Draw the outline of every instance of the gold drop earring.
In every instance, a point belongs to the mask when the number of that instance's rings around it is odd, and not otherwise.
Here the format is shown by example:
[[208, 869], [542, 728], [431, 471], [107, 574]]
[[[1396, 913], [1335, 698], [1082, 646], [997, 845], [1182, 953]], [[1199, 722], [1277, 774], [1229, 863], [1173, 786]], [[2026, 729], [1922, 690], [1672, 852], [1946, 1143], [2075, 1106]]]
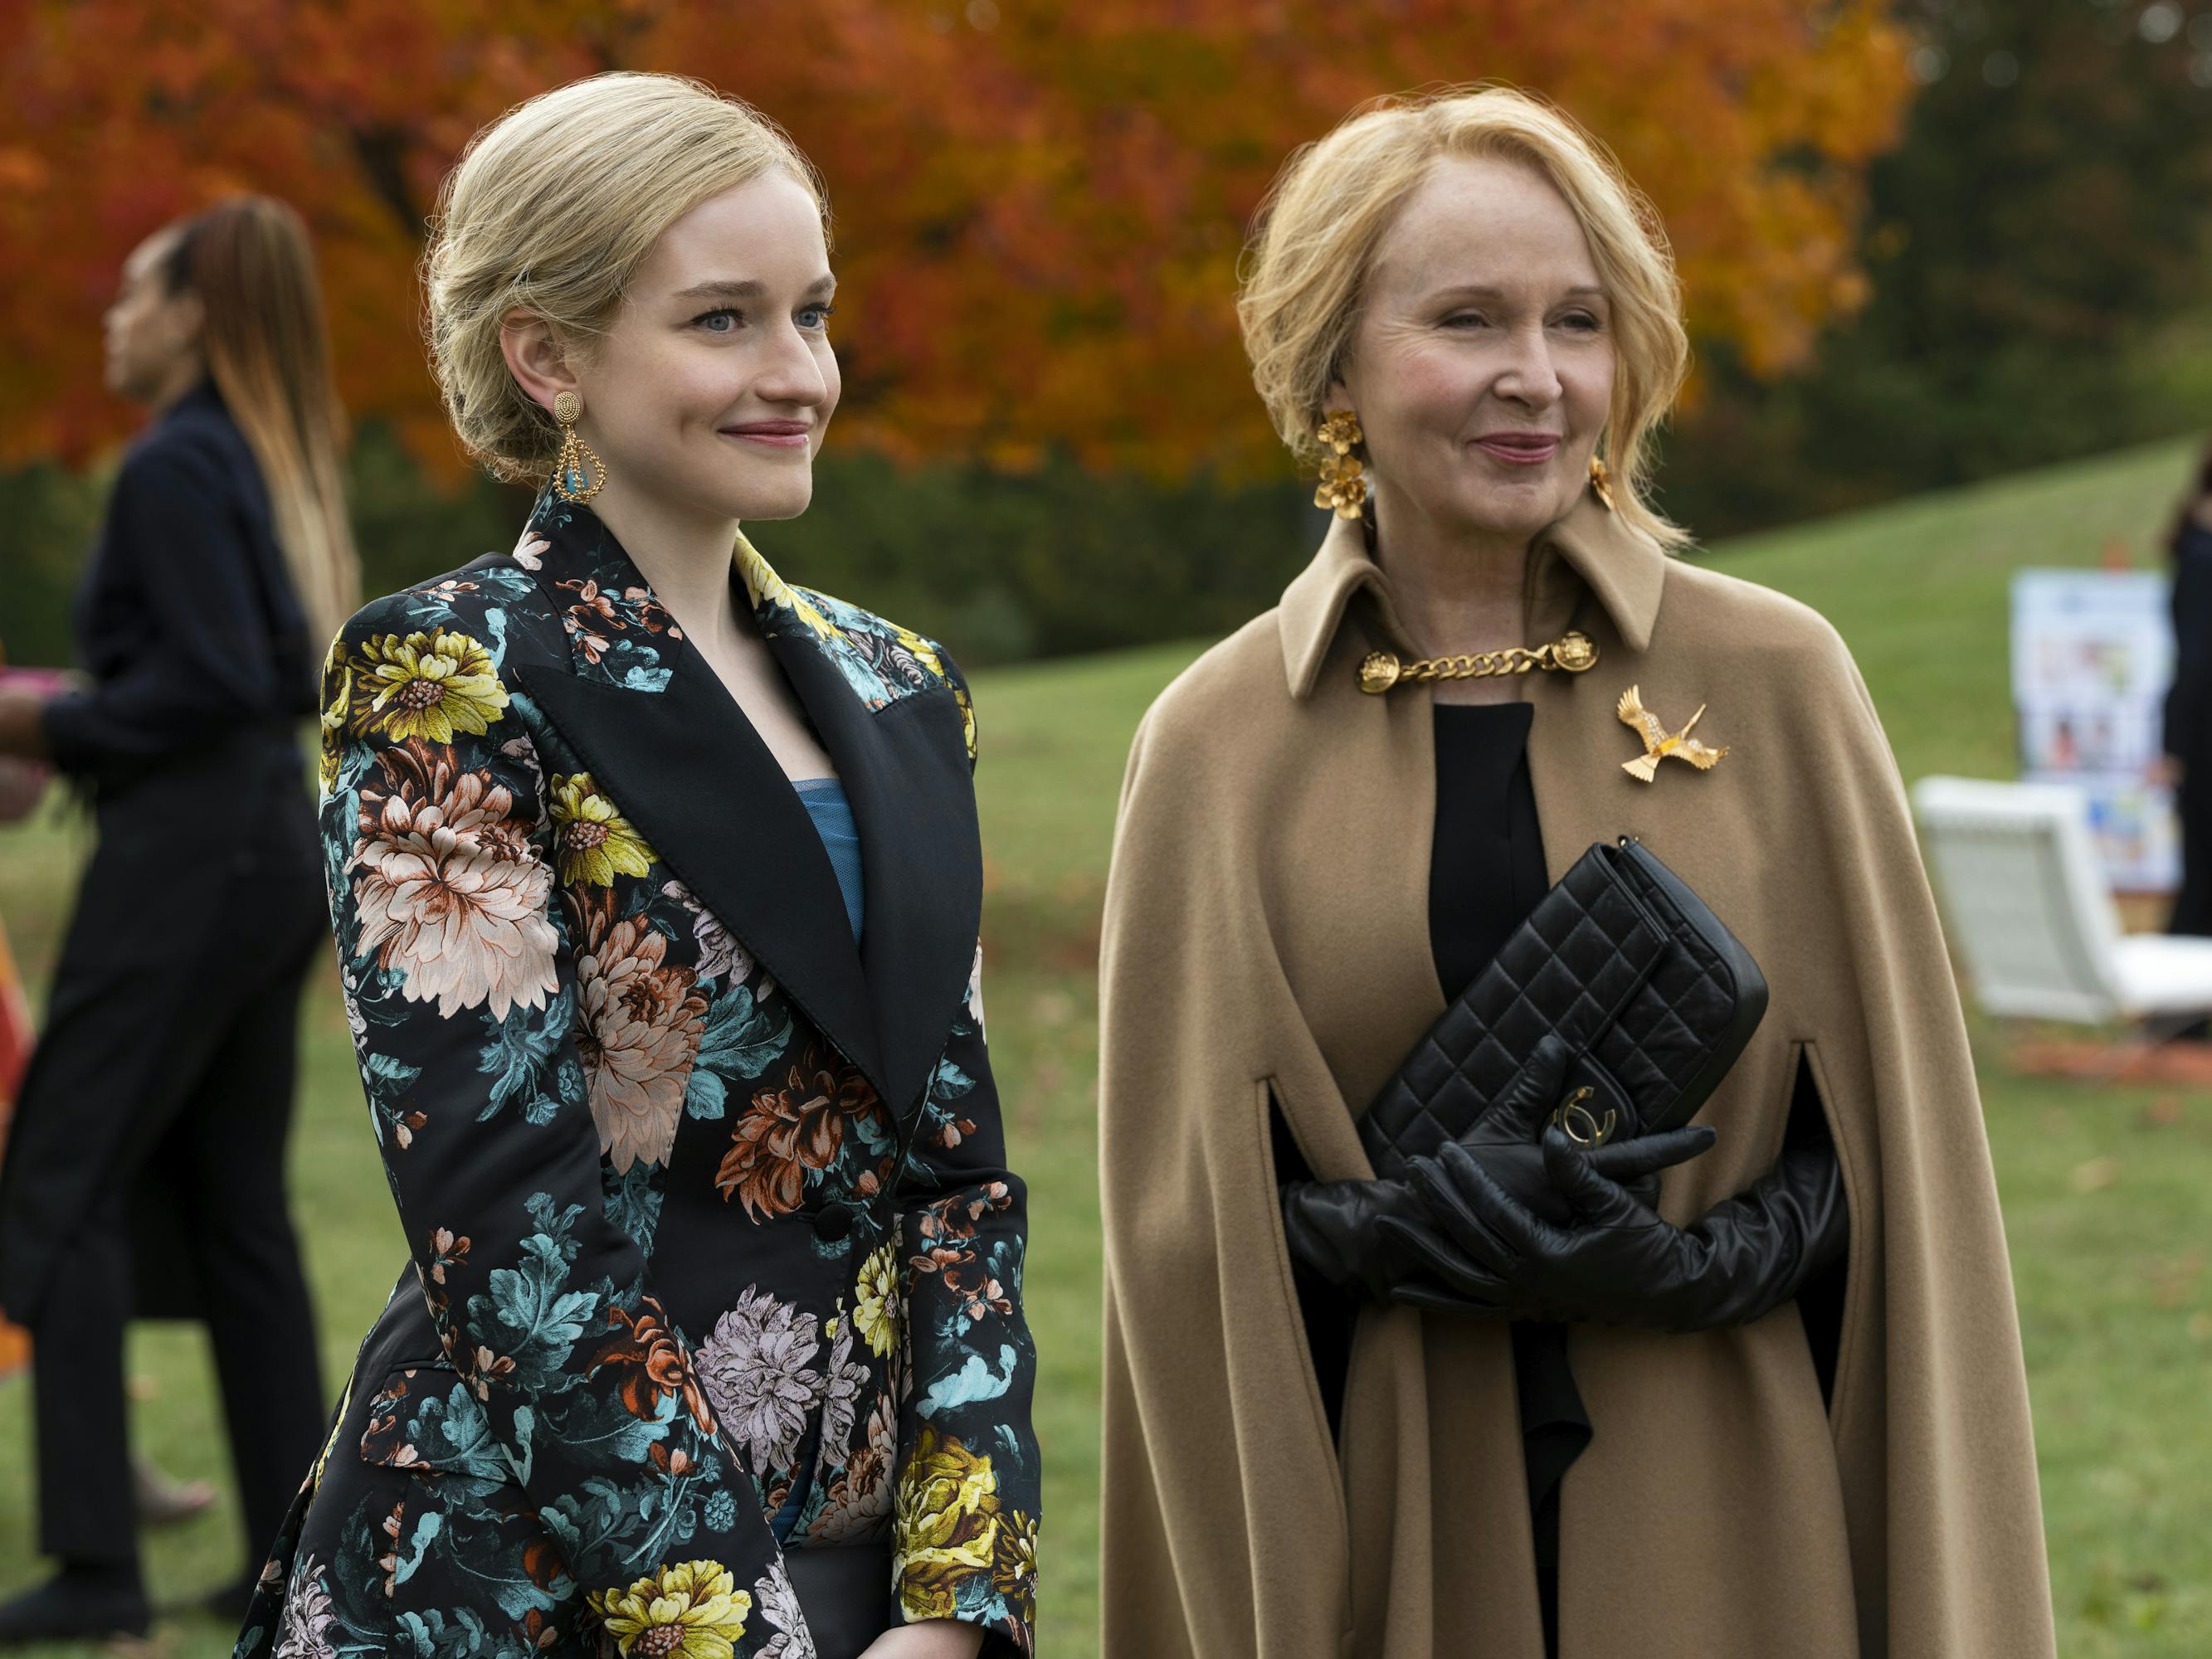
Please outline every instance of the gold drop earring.
[[551, 410], [564, 435], [555, 460], [552, 481], [555, 492], [566, 501], [586, 503], [603, 489], [607, 476], [604, 462], [574, 429], [582, 408], [580, 396], [572, 390], [557, 392]]
[[1358, 520], [1369, 493], [1362, 461], [1349, 453], [1364, 441], [1364, 434], [1355, 412], [1347, 410], [1331, 413], [1321, 422], [1316, 434], [1319, 443], [1330, 453], [1323, 456], [1314, 504], [1333, 510], [1338, 518]]

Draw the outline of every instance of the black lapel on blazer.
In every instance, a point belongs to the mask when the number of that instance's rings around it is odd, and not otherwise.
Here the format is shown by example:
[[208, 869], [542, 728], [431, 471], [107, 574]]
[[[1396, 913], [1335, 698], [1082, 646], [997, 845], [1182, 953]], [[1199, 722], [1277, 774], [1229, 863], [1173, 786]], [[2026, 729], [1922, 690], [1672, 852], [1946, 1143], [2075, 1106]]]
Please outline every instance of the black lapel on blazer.
[[890, 1100], [872, 1008], [834, 870], [808, 812], [775, 759], [693, 646], [664, 635], [661, 648], [672, 653], [671, 678], [658, 692], [633, 690], [548, 667], [514, 666], [527, 692], [577, 752], [600, 786], [697, 899], [755, 954], [805, 1014]]
[[950, 689], [910, 693], [871, 712], [827, 652], [801, 624], [786, 623], [769, 641], [836, 765], [856, 821], [863, 866], [864, 916], [861, 952], [883, 1058], [883, 1096], [901, 1114], [914, 1106], [933, 1073], [969, 981], [978, 935], [982, 886], [976, 810], [961, 713]]

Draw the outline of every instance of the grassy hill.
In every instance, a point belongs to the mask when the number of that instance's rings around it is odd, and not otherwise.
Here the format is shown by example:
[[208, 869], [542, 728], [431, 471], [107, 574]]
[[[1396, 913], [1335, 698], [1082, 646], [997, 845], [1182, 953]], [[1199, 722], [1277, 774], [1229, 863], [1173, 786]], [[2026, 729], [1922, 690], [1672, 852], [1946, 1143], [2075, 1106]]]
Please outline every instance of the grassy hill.
[[[1986, 1107], [2008, 1216], [2035, 1406], [2063, 1651], [2071, 1656], [2212, 1652], [2212, 1545], [2202, 1520], [2212, 1480], [2212, 1286], [2204, 1278], [2212, 1184], [2212, 1095], [2071, 1087], [2008, 1075], [1994, 1031], [1977, 1029]], [[1033, 1241], [1028, 1300], [1044, 1359], [1039, 1413], [1049, 1462], [1043, 1652], [1055, 1659], [1094, 1650], [1099, 1322], [1095, 1109], [1096, 926], [1121, 769], [1135, 722], [1156, 691], [1201, 647], [1194, 644], [1003, 671], [979, 678], [990, 1030], [1017, 1161], [1032, 1183]], [[2110, 537], [2148, 563], [2192, 451], [2172, 443], [1728, 544], [1709, 555], [1735, 572], [1792, 593], [1830, 616], [1857, 653], [1908, 776], [1939, 770], [2003, 776], [2013, 769], [2006, 659], [2006, 581], [2023, 564], [2092, 564]], [[332, 984], [322, 975], [311, 1003], [294, 1201], [306, 1224], [331, 1377], [341, 1376], [402, 1258], [402, 1243], [372, 1149]], [[224, 1465], [202, 1343], [191, 1329], [154, 1327], [134, 1339], [139, 1442], [173, 1471], [219, 1478]], [[33, 981], [44, 980], [80, 832], [48, 823], [0, 835], [0, 903]], [[0, 1590], [34, 1574], [26, 1389], [0, 1386]], [[155, 1589], [174, 1599], [239, 1568], [228, 1506], [150, 1545]], [[192, 1656], [227, 1652], [228, 1632], [205, 1619], [178, 1617], [163, 1626], [169, 1651]]]

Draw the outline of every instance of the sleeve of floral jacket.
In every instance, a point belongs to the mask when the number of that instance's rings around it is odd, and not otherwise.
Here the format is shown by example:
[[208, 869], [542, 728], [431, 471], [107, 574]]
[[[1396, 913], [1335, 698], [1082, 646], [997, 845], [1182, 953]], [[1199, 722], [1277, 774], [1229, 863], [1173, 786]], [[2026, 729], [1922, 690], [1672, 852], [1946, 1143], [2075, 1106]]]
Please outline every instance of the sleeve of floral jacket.
[[[599, 1148], [579, 1054], [575, 951], [556, 892], [545, 781], [498, 669], [499, 629], [484, 629], [441, 696], [422, 706], [379, 672], [425, 632], [404, 592], [368, 606], [338, 636], [325, 669], [321, 818], [333, 921], [364, 1083], [375, 1115], [383, 1163], [441, 1343], [483, 1409], [468, 1431], [483, 1476], [518, 1482], [557, 1549], [569, 1580], [605, 1613], [636, 1580], [695, 1559], [718, 1562], [742, 1588], [781, 1572], [781, 1559], [750, 1474], [730, 1450], [694, 1370], [690, 1346], [656, 1301], [641, 1249], [606, 1210]], [[757, 1619], [742, 1655], [775, 1635]]]
[[[1030, 1416], [1036, 1356], [1021, 1305], [1026, 1230], [1024, 1184], [1007, 1169], [1000, 1104], [985, 1043], [979, 946], [967, 998], [933, 1078], [900, 1188], [904, 1261], [901, 1278], [912, 1376], [902, 1413], [894, 1530], [895, 1563], [900, 1608], [906, 1621], [951, 1617], [986, 1626], [985, 1653], [1033, 1652], [1041, 1464]], [[971, 758], [975, 743], [967, 686], [945, 658], [949, 677], [968, 718]]]

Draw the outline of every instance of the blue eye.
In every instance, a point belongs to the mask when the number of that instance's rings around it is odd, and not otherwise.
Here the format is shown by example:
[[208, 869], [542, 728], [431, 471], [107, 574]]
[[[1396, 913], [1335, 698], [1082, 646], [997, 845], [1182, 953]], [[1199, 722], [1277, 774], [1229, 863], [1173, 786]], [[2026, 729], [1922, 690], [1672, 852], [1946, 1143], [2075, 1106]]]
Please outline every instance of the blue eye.
[[[710, 332], [725, 333], [733, 332], [741, 319], [740, 313], [732, 308], [725, 307], [702, 313], [694, 319], [693, 323]], [[721, 322], [727, 322], [728, 327], [717, 326]]]
[[819, 330], [826, 327], [828, 318], [835, 313], [835, 305], [825, 302], [805, 307], [799, 313], [800, 326], [811, 330]]
[[1602, 326], [1599, 319], [1587, 313], [1578, 312], [1563, 319], [1563, 322], [1580, 331], [1595, 332], [1600, 331]]

